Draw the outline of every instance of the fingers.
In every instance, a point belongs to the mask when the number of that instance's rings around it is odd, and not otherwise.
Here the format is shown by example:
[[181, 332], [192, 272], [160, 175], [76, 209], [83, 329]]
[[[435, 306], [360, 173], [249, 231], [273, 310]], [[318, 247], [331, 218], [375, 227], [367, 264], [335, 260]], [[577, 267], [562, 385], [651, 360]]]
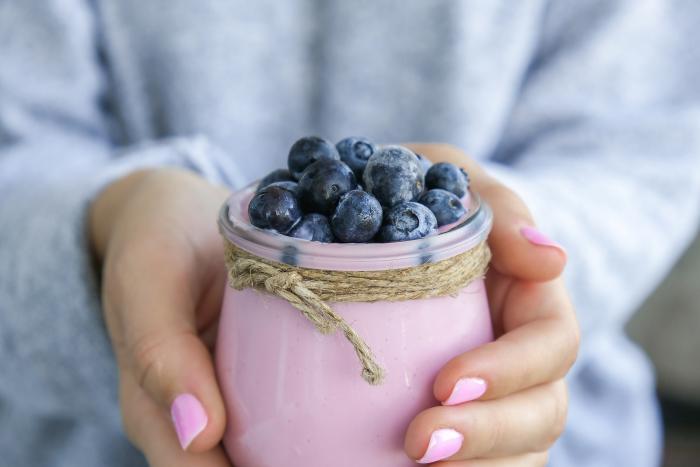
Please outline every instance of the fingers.
[[[112, 333], [122, 372], [130, 373], [133, 378], [160, 407], [163, 413], [172, 415], [174, 424], [169, 429], [179, 437], [181, 448], [194, 452], [206, 451], [219, 443], [225, 427], [225, 409], [216, 379], [211, 354], [198, 335], [195, 319], [196, 294], [192, 289], [186, 255], [171, 255], [170, 251], [183, 251], [183, 245], [170, 244], [167, 238], [153, 243], [145, 240], [139, 244], [132, 243], [128, 251], [121, 252], [120, 258], [105, 269], [106, 294], [112, 298], [105, 302], [106, 315], [116, 322], [112, 327], [118, 328]], [[146, 254], [149, 261], [142, 260]]]
[[572, 306], [560, 281], [544, 283], [533, 283], [517, 282], [512, 284], [504, 300], [502, 315], [503, 326], [507, 332], [496, 340], [454, 358], [442, 368], [435, 380], [434, 393], [437, 400], [452, 405], [479, 398], [483, 400], [499, 398], [518, 391], [558, 379], [564, 376], [576, 359], [579, 339], [578, 330]]
[[[494, 315], [494, 324], [501, 335], [496, 341], [466, 353], [450, 361], [439, 373], [434, 385], [435, 397], [447, 405], [422, 412], [411, 424], [406, 437], [406, 451], [412, 458], [432, 462], [446, 458], [450, 461], [439, 465], [544, 465], [547, 454], [542, 454], [560, 434], [565, 421], [566, 397], [561, 380], [574, 361], [578, 347], [578, 329], [572, 307], [559, 278], [566, 262], [566, 254], [562, 247], [537, 230], [529, 210], [516, 194], [486, 173], [482, 168], [458, 149], [449, 145], [418, 144], [408, 146], [435, 162], [450, 162], [463, 167], [470, 173], [472, 188], [491, 206], [495, 221], [488, 241], [493, 253], [489, 278], [489, 299]], [[502, 456], [508, 459], [483, 459]]]
[[436, 467], [546, 467], [548, 460], [548, 452], [539, 452], [537, 453], [529, 453], [524, 455], [504, 458], [492, 459], [478, 459], [463, 461], [454, 461], [440, 462], [432, 464]]
[[560, 275], [566, 263], [566, 254], [563, 248], [535, 229], [535, 223], [529, 211], [519, 196], [489, 175], [474, 161], [454, 146], [442, 144], [409, 144], [409, 148], [427, 157], [434, 162], [449, 162], [464, 167], [470, 175], [471, 186], [491, 207], [494, 213], [493, 229], [489, 237], [489, 244], [493, 253], [492, 266], [505, 275], [527, 280], [540, 281], [550, 280]]
[[489, 204], [494, 213], [493, 227], [489, 237], [489, 243], [493, 256], [491, 264], [495, 269], [503, 274], [520, 279], [535, 281], [546, 281], [558, 277], [562, 272], [566, 263], [566, 254], [563, 248], [551, 241], [534, 227], [535, 223], [523, 202], [515, 193], [498, 182], [494, 181], [485, 185], [482, 189], [476, 188], [477, 193]]
[[418, 415], [409, 426], [405, 440], [405, 450], [410, 457], [424, 463], [447, 459], [452, 461], [485, 458], [514, 456], [529, 452], [538, 452], [547, 450], [561, 434], [565, 426], [567, 409], [567, 394], [563, 379], [553, 383], [532, 388], [499, 400], [479, 401], [452, 407], [439, 406], [428, 409]]
[[130, 439], [145, 455], [151, 467], [231, 467], [231, 464], [220, 445], [209, 450], [200, 453], [186, 452], [181, 449], [178, 438], [173, 431], [170, 419], [154, 401], [145, 392], [131, 374], [126, 374], [121, 381], [121, 393], [125, 430]]

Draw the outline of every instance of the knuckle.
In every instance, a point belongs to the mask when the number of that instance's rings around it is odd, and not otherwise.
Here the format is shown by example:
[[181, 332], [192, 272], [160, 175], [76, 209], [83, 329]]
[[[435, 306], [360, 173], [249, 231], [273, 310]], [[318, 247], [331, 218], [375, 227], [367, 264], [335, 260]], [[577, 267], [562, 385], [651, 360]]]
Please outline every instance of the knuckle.
[[562, 379], [549, 385], [547, 389], [548, 405], [548, 411], [549, 415], [548, 422], [548, 429], [542, 446], [539, 446], [543, 451], [552, 446], [564, 431], [566, 425], [568, 409], [568, 396], [566, 384]]
[[566, 324], [566, 332], [562, 333], [565, 339], [563, 352], [567, 357], [565, 362], [566, 364], [565, 371], [568, 371], [574, 364], [577, 358], [581, 340], [580, 329], [578, 325], [572, 305], [569, 305], [569, 318]]
[[149, 380], [157, 379], [163, 365], [166, 352], [165, 348], [168, 338], [165, 336], [154, 334], [147, 334], [135, 340], [129, 347], [129, 354], [131, 357], [132, 368], [134, 372], [136, 380], [141, 387], [145, 387]]
[[570, 352], [571, 358], [569, 368], [573, 365], [577, 358], [580, 345], [581, 338], [580, 329], [575, 319], [573, 319], [572, 329], [571, 334], [571, 347]]
[[576, 361], [577, 360], [581, 337], [579, 327], [574, 317], [570, 321], [565, 323], [565, 331], [563, 326], [559, 326], [562, 328], [561, 333], [561, 338], [560, 345], [562, 358], [557, 373], [558, 376], [562, 377], [567, 374]]
[[190, 351], [201, 343], [196, 331], [187, 328], [177, 329], [170, 327], [154, 333], [147, 333], [129, 342], [127, 349], [131, 370], [134, 378], [138, 385], [150, 392], [152, 396], [166, 395], [174, 388], [170, 387], [176, 383], [173, 379], [177, 372], [178, 361], [182, 361], [182, 353]]

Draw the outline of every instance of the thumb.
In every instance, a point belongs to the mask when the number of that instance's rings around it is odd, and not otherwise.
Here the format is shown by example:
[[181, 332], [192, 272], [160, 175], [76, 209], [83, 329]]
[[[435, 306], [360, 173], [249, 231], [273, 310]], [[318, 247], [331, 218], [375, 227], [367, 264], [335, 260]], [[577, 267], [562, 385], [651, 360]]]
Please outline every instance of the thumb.
[[141, 385], [154, 400], [170, 412], [173, 428], [184, 451], [201, 452], [214, 448], [220, 441], [225, 427], [225, 409], [217, 384], [211, 357], [206, 347], [195, 333], [174, 327], [167, 327], [151, 334], [145, 334], [138, 340], [131, 357], [132, 372]]
[[476, 193], [490, 206], [494, 214], [493, 227], [489, 237], [489, 245], [493, 254], [491, 265], [502, 274], [524, 280], [543, 281], [554, 279], [560, 275], [566, 263], [566, 254], [563, 248], [536, 229], [532, 215], [520, 197], [504, 185], [492, 177], [470, 157], [454, 146], [443, 144], [409, 144], [411, 149], [427, 157], [434, 162], [449, 162], [462, 167], [469, 173], [471, 186]]
[[171, 415], [174, 430], [183, 449], [192, 452], [202, 452], [213, 448], [221, 441], [225, 427], [225, 408], [217, 382], [211, 354], [198, 334], [195, 317], [195, 303], [189, 278], [177, 264], [173, 265], [173, 256], [158, 258], [158, 250], [149, 250], [148, 264], [157, 265], [158, 270], [155, 274], [144, 266], [143, 257], [134, 249], [121, 255], [129, 257], [112, 278], [105, 277], [105, 295], [110, 298], [105, 300], [106, 314], [114, 315], [119, 324], [122, 345], [118, 346], [118, 359], [123, 371], [128, 371], [153, 400]]

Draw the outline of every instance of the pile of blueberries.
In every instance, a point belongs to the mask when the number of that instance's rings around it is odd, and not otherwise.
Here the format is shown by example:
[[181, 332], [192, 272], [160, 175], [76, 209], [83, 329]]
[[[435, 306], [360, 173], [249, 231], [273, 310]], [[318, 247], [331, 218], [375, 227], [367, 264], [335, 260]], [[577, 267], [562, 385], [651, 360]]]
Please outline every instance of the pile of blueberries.
[[310, 136], [299, 139], [291, 148], [288, 157], [288, 169], [277, 169], [263, 178], [249, 204], [248, 212], [251, 223], [257, 227], [274, 231], [291, 237], [322, 242], [362, 243], [375, 241], [392, 242], [418, 239], [436, 233], [438, 227], [455, 222], [466, 213], [461, 199], [468, 191], [469, 177], [465, 171], [450, 163], [431, 164], [427, 159], [401, 146], [377, 146], [365, 138], [347, 137], [335, 145], [322, 138]]

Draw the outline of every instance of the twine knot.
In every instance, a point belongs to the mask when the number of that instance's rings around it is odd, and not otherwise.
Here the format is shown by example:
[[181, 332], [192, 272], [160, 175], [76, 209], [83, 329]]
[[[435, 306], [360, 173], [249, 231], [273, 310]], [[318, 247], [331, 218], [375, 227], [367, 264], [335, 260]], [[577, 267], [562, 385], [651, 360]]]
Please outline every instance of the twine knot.
[[283, 290], [290, 290], [302, 281], [302, 277], [297, 273], [293, 271], [281, 272], [267, 278], [264, 282], [265, 289], [272, 294], [278, 294], [278, 291]]
[[402, 269], [379, 271], [333, 271], [302, 268], [275, 262], [254, 255], [225, 240], [225, 257], [230, 286], [238, 290], [252, 288], [266, 292], [284, 299], [297, 309], [324, 335], [340, 330], [352, 345], [362, 366], [362, 378], [372, 385], [381, 384], [385, 372], [377, 362], [370, 348], [351, 326], [334, 311], [328, 303], [339, 302], [366, 302], [411, 300], [456, 294], [473, 280], [484, 276], [490, 259], [490, 251], [485, 241], [468, 251], [438, 262]]

